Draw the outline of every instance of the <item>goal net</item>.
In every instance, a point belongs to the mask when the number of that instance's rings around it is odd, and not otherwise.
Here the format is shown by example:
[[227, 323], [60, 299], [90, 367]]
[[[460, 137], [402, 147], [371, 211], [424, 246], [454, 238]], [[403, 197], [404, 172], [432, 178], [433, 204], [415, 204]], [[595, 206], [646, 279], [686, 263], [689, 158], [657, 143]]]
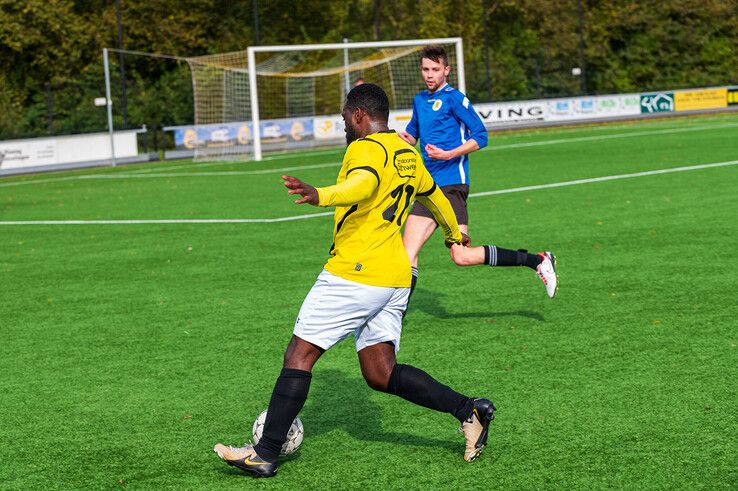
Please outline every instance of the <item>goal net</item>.
[[282, 151], [340, 144], [344, 139], [343, 122], [340, 114], [347, 92], [359, 81], [379, 84], [388, 93], [391, 109], [390, 126], [402, 130], [409, 119], [414, 95], [425, 87], [419, 69], [419, 51], [428, 44], [442, 45], [447, 51], [452, 68], [449, 83], [465, 92], [462, 43], [461, 38], [434, 39], [383, 42], [251, 47], [244, 51], [188, 58], [193, 80], [195, 125], [190, 134], [191, 143], [197, 160], [243, 159], [261, 160], [264, 152]]

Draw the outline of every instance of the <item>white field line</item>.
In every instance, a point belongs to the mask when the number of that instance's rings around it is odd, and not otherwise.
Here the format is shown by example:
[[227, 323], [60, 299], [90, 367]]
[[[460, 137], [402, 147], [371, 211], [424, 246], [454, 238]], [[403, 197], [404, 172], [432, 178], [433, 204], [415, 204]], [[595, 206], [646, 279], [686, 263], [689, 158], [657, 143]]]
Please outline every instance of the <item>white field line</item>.
[[737, 127], [738, 123], [725, 123], [727, 124], [698, 126], [685, 128], [679, 128], [659, 130], [618, 133], [607, 135], [599, 135], [561, 139], [519, 143], [485, 147], [482, 151], [498, 150], [550, 145], [591, 141], [596, 141], [643, 136], [667, 134], [672, 134], [686, 132], [700, 131], [730, 127]]
[[247, 171], [219, 171], [197, 172], [152, 173], [143, 174], [123, 173], [96, 175], [80, 176], [79, 179], [116, 179], [139, 178], [166, 177], [198, 177], [221, 176], [248, 175], [274, 174], [296, 170], [300, 170], [315, 169], [340, 166], [341, 162], [334, 162], [332, 163], [294, 166], [275, 169], [267, 169]]
[[315, 169], [340, 166], [338, 162], [287, 167], [275, 169], [268, 169], [248, 171], [229, 171], [195, 172], [159, 173], [137, 174], [126, 172], [107, 174], [94, 174], [53, 178], [0, 183], [0, 187], [7, 187], [30, 184], [76, 180], [98, 180], [148, 178], [163, 177], [197, 177], [220, 176], [247, 175], [255, 175], [279, 173], [290, 171], [299, 170]]
[[534, 190], [553, 188], [615, 180], [640, 177], [654, 175], [680, 172], [712, 168], [738, 165], [738, 160], [730, 161], [679, 167], [625, 174], [582, 179], [546, 184], [520, 187], [491, 191], [475, 193], [470, 193], [468, 197], [479, 197], [504, 194]]
[[145, 219], [135, 220], [73, 220], [55, 221], [51, 220], [47, 221], [0, 221], [0, 225], [119, 225], [142, 224], [219, 224], [266, 223], [273, 223], [328, 216], [334, 215], [334, 212], [330, 212], [316, 213], [268, 219], [153, 219], [149, 220]]
[[[218, 162], [210, 162], [183, 164], [144, 169], [137, 169], [129, 171], [129, 173], [143, 173], [158, 172], [164, 170], [172, 170], [186, 168], [195, 168], [231, 165], [235, 162], [223, 161]], [[332, 148], [332, 149], [304, 152], [299, 152], [300, 157], [303, 157], [328, 154], [340, 152], [341, 148]], [[295, 158], [295, 152], [289, 152], [282, 154], [269, 156], [262, 159], [262, 162], [267, 161], [272, 161]]]
[[[184, 219], [122, 220], [72, 220], [50, 221], [0, 221], [0, 226], [19, 225], [82, 225], [135, 224], [210, 224], [233, 223], [273, 223], [320, 217], [331, 216], [334, 212], [325, 212], [266, 219]], [[470, 198], [512, 193], [576, 185], [647, 176], [705, 169], [738, 165], [738, 160], [672, 168], [625, 174], [606, 176], [553, 183], [497, 190], [469, 194]]]
[[[333, 163], [304, 166], [296, 166], [277, 169], [267, 169], [248, 171], [229, 171], [194, 173], [161, 173], [160, 170], [169, 170], [181, 168], [192, 168], [228, 164], [221, 162], [216, 163], [184, 164], [177, 166], [159, 167], [150, 169], [134, 170], [111, 174], [73, 176], [43, 179], [37, 179], [0, 183], [0, 188], [40, 183], [56, 182], [74, 180], [117, 179], [134, 178], [146, 176], [155, 177], [199, 177], [245, 175], [278, 173], [295, 170], [320, 168], [338, 165]], [[492, 146], [487, 147], [480, 151], [498, 150], [561, 144], [589, 141], [594, 141], [642, 136], [668, 134], [718, 129], [738, 126], [738, 123], [728, 123], [717, 125], [707, 125], [682, 128], [620, 133], [605, 135], [597, 135], [586, 137], [579, 137]], [[296, 160], [299, 156], [292, 155]]]
[[77, 180], [83, 179], [88, 176], [69, 176], [67, 177], [63, 177], [40, 179], [32, 179], [19, 181], [5, 182], [0, 182], [0, 187], [9, 187], [32, 184], [44, 183]]

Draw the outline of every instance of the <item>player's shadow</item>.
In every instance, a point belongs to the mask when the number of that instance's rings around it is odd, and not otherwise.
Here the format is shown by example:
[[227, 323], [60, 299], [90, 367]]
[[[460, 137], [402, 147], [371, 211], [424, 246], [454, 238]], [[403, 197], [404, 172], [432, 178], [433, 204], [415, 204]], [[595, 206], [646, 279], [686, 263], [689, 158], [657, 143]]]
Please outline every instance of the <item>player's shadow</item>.
[[[307, 402], [300, 415], [305, 427], [305, 438], [310, 438], [336, 430], [342, 430], [357, 440], [372, 442], [383, 442], [399, 445], [421, 447], [444, 448], [456, 456], [460, 455], [464, 448], [464, 440], [460, 433], [455, 438], [454, 431], [449, 431], [449, 439], [436, 439], [404, 433], [385, 431], [382, 427], [382, 406], [370, 400], [370, 396], [374, 391], [368, 387], [362, 377], [351, 377], [337, 369], [321, 369], [319, 362], [314, 372]], [[219, 463], [213, 465], [217, 472], [227, 475], [244, 476], [243, 472], [236, 468], [224, 466]], [[282, 464], [300, 457], [299, 451], [279, 459]], [[409, 410], [413, 409], [410, 402], [400, 400], [395, 396], [385, 394], [379, 397], [396, 398], [398, 404], [405, 404]], [[452, 428], [459, 425], [452, 416], [448, 416], [448, 423]], [[417, 423], [423, 425], [421, 417]], [[359, 369], [357, 361], [357, 373]]]
[[[300, 415], [306, 425], [306, 437], [327, 433], [337, 429], [344, 431], [357, 440], [383, 442], [420, 447], [445, 448], [454, 453], [460, 453], [464, 447], [464, 438], [453, 438], [453, 432], [449, 432], [450, 439], [437, 439], [404, 433], [387, 431], [382, 426], [383, 407], [369, 399], [374, 391], [367, 386], [363, 378], [351, 377], [338, 370], [316, 368], [314, 375], [308, 400]], [[412, 410], [411, 403], [397, 398], [399, 404], [405, 404]], [[449, 415], [449, 425], [459, 425]], [[385, 393], [383, 397], [397, 397]], [[417, 424], [423, 424], [421, 419]]]
[[508, 317], [525, 317], [543, 323], [545, 319], [540, 313], [528, 310], [502, 311], [476, 311], [448, 312], [441, 301], [445, 295], [440, 292], [422, 289], [415, 289], [409, 305], [409, 313], [416, 309], [434, 317], [443, 319], [466, 318], [485, 318]]

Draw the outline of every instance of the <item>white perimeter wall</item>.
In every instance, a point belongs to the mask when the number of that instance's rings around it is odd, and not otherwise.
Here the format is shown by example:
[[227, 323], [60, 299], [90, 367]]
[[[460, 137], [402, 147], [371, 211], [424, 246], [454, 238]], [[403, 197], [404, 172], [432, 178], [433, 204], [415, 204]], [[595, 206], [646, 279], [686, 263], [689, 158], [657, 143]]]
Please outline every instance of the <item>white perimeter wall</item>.
[[[110, 138], [109, 133], [93, 133], [87, 134], [18, 140], [0, 141], [0, 169], [4, 170], [48, 166], [95, 161], [110, 160], [112, 155]], [[136, 135], [138, 130], [116, 131], [114, 137], [116, 158], [134, 157], [138, 155], [137, 140]]]

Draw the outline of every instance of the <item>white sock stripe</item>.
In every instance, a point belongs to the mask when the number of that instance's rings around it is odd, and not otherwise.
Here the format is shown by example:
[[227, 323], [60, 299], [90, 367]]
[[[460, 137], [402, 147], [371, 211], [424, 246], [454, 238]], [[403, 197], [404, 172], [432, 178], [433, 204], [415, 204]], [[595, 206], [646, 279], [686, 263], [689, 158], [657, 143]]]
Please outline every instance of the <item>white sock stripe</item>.
[[488, 258], [487, 265], [491, 266], [495, 266], [496, 265], [497, 257], [497, 253], [496, 246], [492, 245], [484, 245], [487, 250], [487, 256]]

